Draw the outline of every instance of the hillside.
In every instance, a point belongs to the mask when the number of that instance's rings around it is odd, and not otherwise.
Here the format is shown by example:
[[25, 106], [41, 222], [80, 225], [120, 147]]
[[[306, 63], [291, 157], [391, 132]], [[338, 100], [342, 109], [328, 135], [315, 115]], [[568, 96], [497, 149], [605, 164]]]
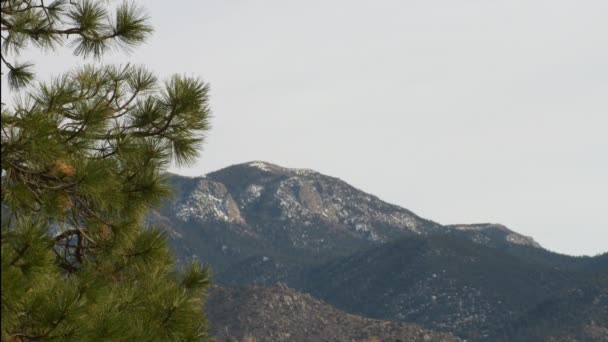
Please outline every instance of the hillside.
[[[445, 235], [436, 235], [425, 237], [410, 237], [337, 260], [312, 270], [308, 273], [306, 290], [344, 310], [375, 318], [418, 323], [431, 329], [451, 332], [466, 338], [475, 340], [501, 334], [507, 323], [518, 319], [549, 299], [559, 302], [567, 298], [565, 293], [578, 288], [580, 280], [594, 277], [593, 272], [564, 270], [517, 257], [505, 251], [479, 245], [461, 237]], [[608, 318], [598, 313], [588, 317], [594, 317], [608, 323]], [[599, 305], [591, 300], [590, 306]]]
[[222, 340], [229, 338], [235, 341], [275, 341], [304, 342], [313, 341], [326, 342], [393, 341], [398, 340], [416, 342], [429, 341], [446, 342], [459, 341], [461, 340], [448, 334], [433, 332], [413, 324], [375, 320], [345, 313], [308, 295], [297, 292], [284, 286], [274, 287], [249, 286], [236, 288], [214, 288], [207, 301], [206, 308], [212, 328], [212, 334]]
[[532, 342], [542, 340], [558, 342], [585, 342], [608, 341], [608, 273], [604, 273], [578, 280], [574, 285], [566, 287], [542, 300], [515, 320], [511, 321], [504, 329], [502, 333], [496, 333], [490, 341], [513, 341]]

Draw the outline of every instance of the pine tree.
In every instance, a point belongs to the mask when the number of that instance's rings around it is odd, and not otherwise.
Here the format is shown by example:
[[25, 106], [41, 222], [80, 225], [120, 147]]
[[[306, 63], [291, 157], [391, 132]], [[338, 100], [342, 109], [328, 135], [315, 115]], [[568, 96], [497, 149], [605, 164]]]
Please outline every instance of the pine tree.
[[175, 76], [162, 83], [145, 67], [132, 65], [108, 66], [97, 63], [74, 70], [43, 83], [35, 83], [34, 64], [18, 60], [27, 46], [50, 50], [71, 45], [75, 54], [98, 62], [108, 49], [130, 49], [145, 41], [152, 31], [148, 18], [140, 7], [127, 3], [112, 6], [108, 1], [1, 0], [2, 68], [14, 98], [10, 104], [2, 104], [1, 124], [2, 214], [1, 257], [1, 333], [3, 341], [53, 340], [66, 341], [208, 341], [207, 326], [201, 303], [209, 283], [209, 271], [195, 262], [181, 272], [177, 272], [163, 232], [142, 227], [143, 217], [169, 193], [163, 174], [172, 162], [182, 165], [194, 161], [209, 125], [208, 86], [199, 79]]

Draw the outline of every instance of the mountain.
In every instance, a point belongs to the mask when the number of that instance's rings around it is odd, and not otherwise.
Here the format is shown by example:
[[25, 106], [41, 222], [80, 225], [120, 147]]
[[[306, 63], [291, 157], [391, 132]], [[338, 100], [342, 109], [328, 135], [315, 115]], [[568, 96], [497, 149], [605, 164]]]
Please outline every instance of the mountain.
[[359, 190], [338, 179], [305, 169], [290, 169], [263, 162], [252, 162], [228, 167], [202, 177], [192, 178], [171, 175], [170, 183], [176, 191], [173, 200], [151, 215], [151, 221], [166, 227], [173, 239], [179, 259], [198, 257], [214, 266], [217, 281], [223, 284], [241, 284], [245, 283], [272, 284], [278, 281], [293, 281], [292, 275], [297, 274], [304, 268], [315, 265], [408, 236], [452, 232], [466, 237], [478, 243], [500, 247], [515, 246], [538, 247], [534, 240], [516, 233], [503, 226], [491, 224], [444, 226], [418, 216], [406, 209], [385, 202], [374, 196]]
[[229, 338], [234, 341], [282, 341], [297, 342], [320, 341], [330, 342], [369, 341], [408, 341], [415, 342], [430, 341], [445, 342], [460, 341], [460, 339], [445, 333], [432, 332], [414, 324], [376, 320], [348, 314], [318, 300], [307, 294], [303, 294], [283, 286], [268, 287], [254, 286], [233, 288], [214, 288], [208, 298], [205, 309], [210, 319], [211, 334], [220, 340]]
[[[232, 166], [196, 178], [168, 175], [175, 196], [161, 208], [148, 216], [149, 223], [162, 227], [168, 232], [178, 260], [199, 259], [213, 267], [215, 283], [224, 286], [287, 284], [291, 288], [308, 293], [344, 311], [378, 319], [416, 323], [426, 328], [453, 333], [472, 341], [524, 334], [526, 325], [535, 309], [554, 300], [561, 304], [562, 297], [587, 282], [597, 285], [593, 277], [608, 271], [607, 254], [595, 257], [572, 257], [547, 251], [531, 238], [517, 233], [502, 225], [493, 223], [444, 225], [420, 217], [407, 209], [387, 203], [340, 180], [311, 170], [286, 168], [264, 162], [252, 162]], [[589, 322], [597, 330], [608, 325], [604, 310], [578, 310], [586, 315], [575, 322]], [[538, 320], [539, 329], [551, 326]]]

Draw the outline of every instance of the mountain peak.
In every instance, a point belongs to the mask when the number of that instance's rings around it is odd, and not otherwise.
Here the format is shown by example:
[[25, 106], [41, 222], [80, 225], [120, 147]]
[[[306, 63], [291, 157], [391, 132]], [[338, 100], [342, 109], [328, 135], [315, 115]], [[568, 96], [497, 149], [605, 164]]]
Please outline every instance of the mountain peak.
[[282, 175], [310, 175], [318, 173], [310, 169], [298, 168], [290, 168], [282, 166], [268, 162], [259, 160], [251, 161], [232, 165], [214, 172], [211, 174], [224, 173], [229, 172], [237, 170], [242, 171], [246, 169], [253, 170], [263, 173], [267, 174]]
[[[424, 235], [439, 231], [463, 235], [480, 244], [497, 246], [514, 245], [540, 247], [532, 238], [515, 233], [503, 225], [493, 223], [448, 225], [444, 226], [420, 217], [406, 209], [383, 201], [377, 197], [355, 188], [340, 179], [322, 174], [309, 169], [283, 167], [266, 161], [256, 160], [233, 165], [210, 173], [204, 177], [192, 179], [183, 184], [181, 199], [174, 209], [182, 221], [195, 221], [204, 222], [211, 220], [242, 225], [252, 234], [257, 227], [281, 225], [283, 238], [296, 245], [316, 246], [320, 244], [327, 245], [327, 238], [335, 232], [359, 239], [382, 243], [409, 233]], [[313, 233], [320, 236], [318, 240], [310, 241]]]

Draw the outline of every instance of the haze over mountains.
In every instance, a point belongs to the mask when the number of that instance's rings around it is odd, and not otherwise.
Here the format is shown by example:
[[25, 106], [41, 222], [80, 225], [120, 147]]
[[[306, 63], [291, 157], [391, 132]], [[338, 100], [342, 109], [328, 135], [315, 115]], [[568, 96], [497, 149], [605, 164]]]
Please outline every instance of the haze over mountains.
[[[608, 255], [575, 258], [546, 251], [531, 238], [517, 233], [499, 224], [441, 225], [357, 189], [338, 179], [304, 169], [290, 169], [264, 162], [252, 162], [231, 166], [198, 178], [170, 175], [170, 183], [175, 189], [175, 197], [158, 211], [150, 214], [150, 221], [168, 230], [178, 260], [197, 258], [210, 264], [214, 271], [216, 284], [223, 286], [259, 285], [270, 286], [280, 283], [318, 298], [346, 312], [375, 319], [415, 323], [427, 329], [448, 333], [471, 340], [507, 340], [516, 336], [523, 341], [525, 336], [571, 340], [608, 340]], [[571, 319], [561, 313], [581, 312]], [[272, 296], [257, 296], [261, 304]], [[220, 308], [212, 308], [209, 312], [226, 312]], [[571, 300], [576, 293], [585, 300]]]

